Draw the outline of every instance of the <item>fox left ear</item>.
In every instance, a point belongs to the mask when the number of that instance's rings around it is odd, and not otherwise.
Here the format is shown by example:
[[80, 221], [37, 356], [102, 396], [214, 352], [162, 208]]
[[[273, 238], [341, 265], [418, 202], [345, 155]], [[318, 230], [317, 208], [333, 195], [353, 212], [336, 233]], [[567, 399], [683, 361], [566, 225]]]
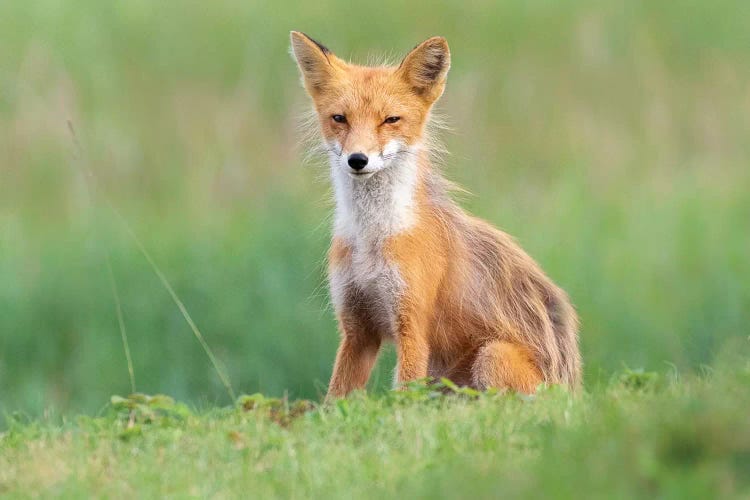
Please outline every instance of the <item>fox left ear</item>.
[[404, 59], [397, 70], [412, 87], [414, 92], [426, 99], [431, 103], [435, 101], [442, 95], [445, 85], [447, 74], [450, 67], [450, 53], [447, 41], [442, 37], [432, 37], [423, 42], [413, 49]]
[[301, 71], [303, 83], [309, 94], [313, 96], [319, 93], [323, 90], [333, 74], [334, 70], [333, 64], [336, 60], [335, 56], [325, 46], [303, 33], [295, 31], [290, 32], [292, 53]]

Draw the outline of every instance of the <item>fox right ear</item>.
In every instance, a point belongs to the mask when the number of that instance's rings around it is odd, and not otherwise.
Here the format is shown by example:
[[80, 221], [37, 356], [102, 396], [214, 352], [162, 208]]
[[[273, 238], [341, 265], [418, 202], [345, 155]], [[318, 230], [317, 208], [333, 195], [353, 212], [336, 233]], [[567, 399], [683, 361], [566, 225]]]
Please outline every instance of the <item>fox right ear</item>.
[[423, 42], [416, 47], [406, 56], [397, 70], [407, 82], [411, 85], [414, 92], [431, 103], [437, 100], [442, 94], [445, 87], [446, 79], [450, 66], [450, 51], [446, 40], [442, 37], [432, 37]]
[[333, 74], [333, 68], [331, 59], [335, 57], [328, 48], [301, 32], [293, 31], [290, 33], [292, 53], [302, 74], [302, 80], [306, 89], [311, 96], [319, 93], [323, 90]]

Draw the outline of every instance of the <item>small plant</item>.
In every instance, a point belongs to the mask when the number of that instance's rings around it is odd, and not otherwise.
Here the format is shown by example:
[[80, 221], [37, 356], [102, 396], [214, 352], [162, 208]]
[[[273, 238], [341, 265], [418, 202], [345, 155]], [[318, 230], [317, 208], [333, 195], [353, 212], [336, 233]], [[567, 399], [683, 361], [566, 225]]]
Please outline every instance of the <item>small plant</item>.
[[141, 434], [143, 424], [168, 426], [185, 419], [192, 414], [185, 404], [175, 402], [173, 398], [165, 395], [159, 394], [153, 396], [140, 393], [135, 393], [125, 398], [114, 394], [110, 399], [111, 408], [116, 412], [117, 419], [124, 424], [124, 428], [120, 435], [123, 440]]
[[632, 391], [649, 392], [653, 391], [658, 385], [660, 378], [658, 373], [645, 371], [642, 369], [632, 369], [626, 368], [624, 372], [617, 377], [617, 385]]
[[274, 422], [283, 427], [288, 426], [292, 421], [301, 416], [318, 408], [315, 403], [309, 400], [298, 400], [290, 403], [287, 398], [269, 398], [259, 393], [249, 395], [243, 395], [238, 398], [235, 405], [243, 411], [249, 411], [260, 412], [262, 415], [267, 416]]

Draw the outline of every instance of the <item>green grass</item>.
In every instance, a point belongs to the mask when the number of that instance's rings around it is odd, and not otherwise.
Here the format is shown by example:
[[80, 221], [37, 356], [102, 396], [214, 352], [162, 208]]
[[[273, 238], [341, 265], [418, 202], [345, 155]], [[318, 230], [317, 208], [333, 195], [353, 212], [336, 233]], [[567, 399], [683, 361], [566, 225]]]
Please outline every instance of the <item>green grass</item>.
[[0, 494], [11, 498], [37, 496], [172, 497], [341, 498], [498, 498], [503, 496], [541, 498], [746, 498], [750, 491], [750, 427], [746, 418], [750, 409], [750, 358], [729, 357], [721, 369], [699, 377], [623, 371], [601, 390], [573, 396], [558, 388], [546, 388], [533, 397], [513, 395], [442, 395], [425, 386], [414, 385], [411, 390], [369, 397], [361, 393], [325, 407], [302, 401], [270, 400], [258, 395], [241, 398], [236, 407], [192, 410], [165, 397], [116, 398], [98, 417], [51, 418], [28, 422], [23, 418], [10, 419], [9, 430], [0, 435]]

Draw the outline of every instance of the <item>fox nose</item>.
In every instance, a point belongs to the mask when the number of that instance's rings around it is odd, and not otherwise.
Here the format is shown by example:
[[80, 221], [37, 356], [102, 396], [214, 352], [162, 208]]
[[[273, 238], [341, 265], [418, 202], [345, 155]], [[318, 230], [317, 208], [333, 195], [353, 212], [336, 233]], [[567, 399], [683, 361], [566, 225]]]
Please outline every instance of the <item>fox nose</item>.
[[353, 170], [357, 171], [361, 170], [366, 166], [368, 162], [368, 158], [365, 154], [361, 153], [354, 153], [348, 156], [348, 164]]

